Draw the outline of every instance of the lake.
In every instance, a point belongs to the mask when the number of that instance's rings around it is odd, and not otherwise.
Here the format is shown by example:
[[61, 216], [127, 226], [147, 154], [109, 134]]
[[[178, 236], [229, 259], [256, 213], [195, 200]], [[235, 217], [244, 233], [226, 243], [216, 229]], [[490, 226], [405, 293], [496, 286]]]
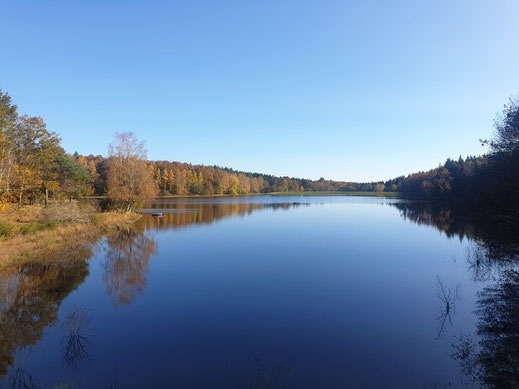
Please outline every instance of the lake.
[[[73, 259], [0, 271], [0, 387], [55, 388], [431, 388], [456, 387], [513, 387], [518, 384], [519, 348], [519, 277], [515, 271], [516, 241], [467, 221], [452, 210], [395, 199], [339, 196], [255, 196], [249, 197], [158, 200], [145, 206], [143, 217], [134, 227], [101, 239], [97, 244], [75, 253]], [[162, 218], [151, 217], [152, 211], [165, 212]]]

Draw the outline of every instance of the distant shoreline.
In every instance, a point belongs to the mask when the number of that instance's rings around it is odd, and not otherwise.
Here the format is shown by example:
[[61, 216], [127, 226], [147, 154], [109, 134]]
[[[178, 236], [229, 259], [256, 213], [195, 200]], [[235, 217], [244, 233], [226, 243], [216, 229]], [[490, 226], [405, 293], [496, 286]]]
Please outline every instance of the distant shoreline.
[[[195, 195], [164, 195], [156, 196], [155, 199], [198, 198], [231, 198], [265, 196], [354, 196], [377, 197], [399, 198], [403, 195], [399, 192], [340, 192], [324, 191], [320, 192], [316, 191], [309, 191], [305, 192], [280, 192], [260, 193], [238, 194], [239, 195], [221, 194]], [[96, 199], [101, 200], [106, 198], [106, 196], [89, 196], [84, 198], [94, 200]]]

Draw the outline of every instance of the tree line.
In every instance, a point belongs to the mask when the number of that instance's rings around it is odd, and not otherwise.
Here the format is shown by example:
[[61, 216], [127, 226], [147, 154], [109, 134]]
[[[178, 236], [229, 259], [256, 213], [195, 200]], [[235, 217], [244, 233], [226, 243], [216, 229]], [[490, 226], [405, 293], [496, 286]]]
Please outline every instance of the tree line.
[[473, 208], [491, 211], [497, 215], [515, 219], [519, 216], [519, 97], [511, 97], [501, 113], [497, 117], [494, 123], [494, 133], [492, 139], [480, 141], [484, 145], [489, 145], [489, 153], [477, 157], [471, 156], [455, 160], [449, 159], [439, 167], [426, 172], [421, 172], [397, 179], [397, 188], [406, 198], [444, 201], [455, 203], [462, 203]]
[[[145, 161], [157, 185], [157, 194], [162, 195], [232, 195], [281, 192], [343, 191], [375, 191], [379, 192], [395, 190], [397, 186], [389, 184], [386, 188], [383, 182], [361, 183], [345, 182], [322, 179], [314, 180], [275, 176], [271, 175], [238, 171], [232, 169], [215, 166], [194, 165], [187, 163], [164, 161]], [[109, 170], [110, 158], [106, 158], [100, 155], [95, 155], [82, 156], [74, 153], [74, 158], [80, 159], [95, 167], [95, 179], [93, 183], [96, 195], [103, 195], [107, 193], [108, 184], [107, 175]]]
[[94, 155], [83, 156], [76, 153], [68, 155], [61, 146], [61, 139], [57, 133], [48, 130], [42, 118], [20, 114], [10, 95], [0, 90], [0, 203], [47, 203], [50, 199], [76, 199], [90, 195], [107, 196], [113, 204], [129, 209], [138, 201], [158, 195], [232, 195], [279, 192], [324, 191], [381, 191], [395, 190], [396, 186], [391, 182], [355, 183], [322, 179], [312, 180], [237, 171], [225, 167], [196, 165], [178, 162], [147, 160], [146, 150], [143, 144], [131, 133], [116, 134], [109, 148], [108, 156]]
[[90, 184], [92, 180], [89, 170], [94, 166], [89, 166], [86, 160], [77, 160], [67, 155], [60, 144], [60, 137], [54, 132], [47, 130], [46, 125], [42, 118], [19, 114], [9, 95], [0, 91], [0, 202], [17, 202], [21, 204], [25, 201], [33, 202], [38, 201], [48, 202], [50, 193], [54, 198], [76, 198], [93, 193], [93, 189]]
[[42, 202], [47, 203], [50, 197], [57, 199], [73, 199], [95, 194], [106, 196], [113, 205], [129, 210], [137, 203], [158, 195], [234, 195], [259, 193], [328, 191], [337, 192], [401, 192], [405, 197], [415, 199], [461, 201], [477, 205], [492, 205], [502, 213], [519, 214], [519, 98], [512, 98], [495, 121], [495, 134], [493, 138], [481, 142], [491, 148], [487, 155], [448, 160], [437, 168], [385, 181], [361, 183], [327, 180], [323, 178], [313, 180], [237, 171], [225, 167], [199, 165], [177, 162], [148, 160], [145, 146], [131, 133], [117, 133], [109, 148], [108, 157], [90, 155], [84, 156], [78, 154], [68, 155], [60, 145], [60, 137], [54, 132], [48, 131], [42, 118], [19, 114], [9, 95], [0, 91], [0, 202]]

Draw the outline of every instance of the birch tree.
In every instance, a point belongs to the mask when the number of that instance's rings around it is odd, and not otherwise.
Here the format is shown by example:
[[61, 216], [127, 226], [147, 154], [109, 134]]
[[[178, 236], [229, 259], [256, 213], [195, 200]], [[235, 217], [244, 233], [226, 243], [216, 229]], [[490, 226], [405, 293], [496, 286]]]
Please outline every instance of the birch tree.
[[116, 205], [128, 212], [138, 203], [154, 198], [156, 196], [157, 186], [152, 173], [147, 167], [146, 161], [147, 153], [144, 142], [138, 140], [134, 134], [130, 132], [116, 133], [113, 141], [109, 146], [109, 168], [107, 176], [107, 182], [108, 198], [112, 200]]

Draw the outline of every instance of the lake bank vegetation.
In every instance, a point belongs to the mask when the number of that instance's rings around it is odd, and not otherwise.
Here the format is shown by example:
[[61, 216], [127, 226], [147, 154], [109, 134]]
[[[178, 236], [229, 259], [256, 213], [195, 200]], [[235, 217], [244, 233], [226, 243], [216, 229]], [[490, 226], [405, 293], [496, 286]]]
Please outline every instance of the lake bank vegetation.
[[36, 260], [43, 263], [57, 260], [65, 261], [79, 251], [84, 250], [101, 237], [121, 230], [131, 225], [142, 216], [136, 213], [106, 212], [98, 212], [92, 207], [74, 201], [66, 204], [50, 203], [45, 207], [34, 205], [25, 205], [21, 213], [17, 205], [0, 213], [0, 268], [20, 265]]
[[189, 196], [240, 195], [274, 193], [339, 194], [343, 193], [370, 194], [401, 192], [405, 198], [428, 200], [456, 200], [484, 203], [507, 204], [510, 198], [517, 199], [518, 177], [517, 136], [517, 98], [512, 98], [495, 122], [496, 136], [491, 140], [481, 142], [490, 146], [490, 152], [484, 155], [448, 160], [437, 168], [385, 181], [361, 183], [328, 180], [323, 178], [312, 180], [237, 171], [230, 168], [199, 165], [177, 162], [148, 160], [144, 145], [130, 133], [116, 134], [107, 156], [93, 155], [66, 154], [60, 145], [60, 139], [56, 133], [48, 131], [42, 119], [19, 114], [8, 93], [1, 93], [0, 124], [2, 130], [0, 137], [0, 198], [2, 202], [35, 203], [46, 203], [50, 197], [60, 201], [94, 195], [109, 199], [103, 203], [114, 208], [130, 210], [145, 199], [157, 196]]
[[94, 195], [109, 198], [105, 205], [129, 211], [139, 202], [156, 195], [169, 196], [260, 194], [278, 192], [380, 192], [397, 190], [390, 182], [358, 183], [327, 180], [323, 178], [316, 180], [272, 176], [266, 174], [242, 172], [216, 166], [191, 165], [187, 163], [147, 160], [146, 149], [131, 133], [116, 134], [107, 156], [67, 154], [60, 145], [60, 137], [54, 132], [48, 131], [42, 118], [19, 114], [9, 95], [0, 91], [0, 204], [47, 204], [50, 198], [57, 201], [71, 200]]
[[[95, 166], [86, 160], [68, 155], [61, 146], [59, 136], [54, 132], [48, 131], [42, 118], [19, 114], [9, 95], [0, 92], [0, 267], [31, 260], [35, 258], [42, 262], [54, 257], [67, 258], [68, 254], [96, 240], [105, 233], [125, 227], [139, 218], [137, 214], [114, 212], [102, 212], [96, 204], [78, 200], [94, 192], [93, 184], [96, 178]], [[121, 194], [117, 198], [117, 169], [113, 168], [110, 174], [112, 202], [117, 205]], [[132, 193], [131, 198], [137, 201], [141, 195], [139, 184], [137, 187], [129, 186]], [[134, 166], [128, 161], [123, 161], [126, 165], [126, 170], [135, 175]], [[114, 165], [119, 156], [114, 154]]]
[[[236, 171], [232, 169], [215, 166], [192, 165], [186, 163], [163, 161], [145, 161], [156, 185], [156, 193], [160, 196], [200, 196], [254, 194], [305, 194], [316, 195], [343, 194], [401, 196], [408, 199], [454, 203], [462, 203], [474, 209], [485, 209], [492, 213], [516, 219], [519, 215], [519, 127], [518, 98], [510, 98], [503, 111], [494, 122], [495, 131], [493, 139], [481, 141], [483, 146], [489, 146], [489, 152], [480, 156], [471, 156], [449, 159], [438, 167], [425, 172], [419, 172], [384, 181], [365, 183], [358, 183], [321, 179], [311, 180]], [[83, 163], [95, 167], [96, 174], [93, 183], [95, 194], [104, 196], [107, 192], [107, 174], [111, 160], [100, 156], [74, 156]]]
[[[42, 118], [19, 114], [9, 95], [0, 91], [0, 244], [5, 245], [4, 241], [27, 238], [44, 232], [61, 231], [65, 228], [95, 226], [94, 219], [104, 217], [100, 211], [117, 210], [127, 212], [157, 196], [204, 196], [266, 194], [332, 195], [336, 194], [398, 196], [418, 200], [463, 204], [470, 211], [482, 211], [512, 222], [519, 218], [519, 105], [517, 97], [511, 99], [495, 122], [495, 136], [490, 140], [481, 141], [491, 150], [486, 155], [448, 160], [437, 168], [400, 177], [383, 182], [359, 183], [321, 179], [311, 180], [237, 171], [216, 166], [194, 165], [178, 162], [148, 160], [145, 145], [129, 132], [116, 134], [106, 157], [89, 155], [67, 154], [60, 144], [60, 137], [54, 132], [48, 130]], [[85, 212], [78, 201], [90, 196], [100, 196], [100, 210]], [[38, 216], [30, 217], [33, 212], [41, 212]], [[42, 211], [33, 211], [41, 206]]]

